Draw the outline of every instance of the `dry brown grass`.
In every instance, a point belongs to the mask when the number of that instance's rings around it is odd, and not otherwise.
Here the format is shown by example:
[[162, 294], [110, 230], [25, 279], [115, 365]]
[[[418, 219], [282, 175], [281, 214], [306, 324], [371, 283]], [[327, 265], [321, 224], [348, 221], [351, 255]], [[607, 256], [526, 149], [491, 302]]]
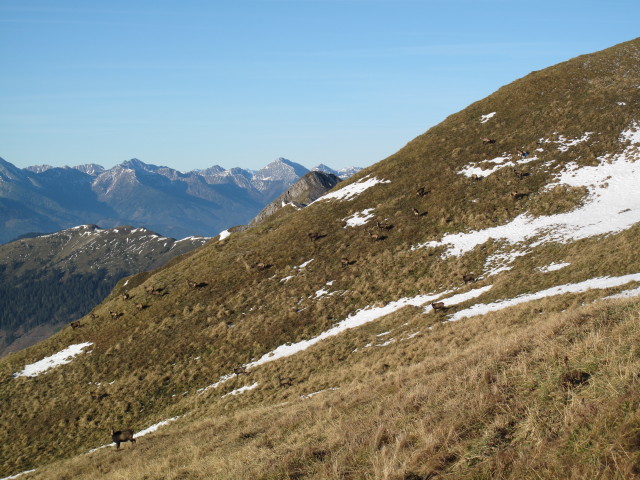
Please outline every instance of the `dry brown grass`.
[[[202, 405], [190, 415], [122, 452], [107, 449], [49, 466], [29, 478], [95, 478], [98, 472], [111, 478], [224, 479], [280, 479], [284, 478], [363, 479], [456, 478], [634, 478], [640, 465], [638, 372], [640, 368], [640, 304], [627, 301], [593, 304], [570, 312], [535, 315], [536, 310], [553, 311], [560, 299], [552, 299], [480, 317], [437, 326], [412, 339], [354, 354], [334, 368], [312, 373], [283, 398], [277, 387], [261, 384], [260, 389], [275, 390], [273, 401], [252, 406], [251, 392], [230, 402], [224, 398]], [[327, 356], [341, 344], [356, 344], [365, 340], [361, 331], [353, 331], [295, 357], [279, 368], [290, 373]], [[378, 325], [378, 330], [409, 320], [408, 331], [424, 326], [425, 315], [408, 311], [383, 319], [390, 325]], [[574, 370], [590, 374], [588, 381], [567, 387], [563, 376]], [[341, 387], [306, 400], [298, 395], [319, 385]]]

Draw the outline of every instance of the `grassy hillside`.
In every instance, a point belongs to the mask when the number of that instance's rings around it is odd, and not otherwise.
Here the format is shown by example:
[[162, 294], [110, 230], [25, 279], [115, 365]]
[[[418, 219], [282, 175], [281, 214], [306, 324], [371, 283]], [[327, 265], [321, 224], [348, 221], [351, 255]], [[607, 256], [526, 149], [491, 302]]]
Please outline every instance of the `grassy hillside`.
[[[640, 138], [640, 39], [528, 75], [445, 120], [390, 157], [343, 182], [328, 198], [210, 244], [153, 272], [122, 280], [109, 297], [82, 320], [83, 328], [66, 329], [45, 342], [1, 360], [0, 369], [0, 424], [11, 440], [0, 445], [1, 475], [38, 467], [31, 478], [282, 478], [363, 479], [490, 478], [633, 478], [638, 467], [638, 303], [634, 300], [596, 301], [640, 284], [638, 246], [640, 195], [633, 189]], [[85, 453], [109, 441], [108, 427], [141, 429], [174, 416], [179, 418], [119, 453], [112, 447]], [[71, 346], [92, 343], [70, 362], [34, 377], [16, 376], [25, 366]], [[429, 304], [441, 300], [446, 310], [433, 311]]]

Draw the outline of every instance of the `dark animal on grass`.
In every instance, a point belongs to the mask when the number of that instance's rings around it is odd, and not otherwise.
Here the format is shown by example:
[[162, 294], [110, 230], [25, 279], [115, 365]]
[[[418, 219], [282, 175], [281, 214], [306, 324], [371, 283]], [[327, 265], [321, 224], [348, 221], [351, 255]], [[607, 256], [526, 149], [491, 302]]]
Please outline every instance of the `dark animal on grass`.
[[113, 311], [109, 311], [110, 316], [114, 319], [116, 319], [124, 314], [117, 312]]
[[116, 445], [117, 449], [119, 449], [121, 443], [127, 442], [136, 443], [136, 441], [134, 438], [134, 433], [132, 430], [114, 431], [112, 427], [110, 431], [113, 442], [117, 444]]
[[429, 192], [425, 187], [421, 187], [417, 189], [416, 194], [418, 197], [422, 197], [428, 194]]
[[125, 293], [124, 292], [121, 296], [122, 299], [126, 301], [127, 300], [132, 297], [129, 295], [131, 294]]
[[517, 169], [513, 169], [514, 174], [520, 179], [521, 179], [530, 175], [530, 173], [528, 172], [522, 171]]
[[394, 226], [391, 224], [386, 223], [377, 221], [377, 228], [380, 230], [389, 230], [393, 229]]
[[110, 396], [110, 394], [106, 393], [99, 393], [92, 391], [90, 393], [91, 398], [96, 401], [101, 401], [101, 400]]
[[75, 322], [71, 322], [70, 325], [74, 330], [80, 328], [84, 327], [85, 326], [78, 321], [73, 321]]
[[242, 366], [235, 367], [233, 371], [235, 375], [240, 375], [245, 374], [247, 373], [247, 369], [246, 366]]
[[367, 232], [372, 241], [377, 241], [382, 239], [381, 235], [377, 234], [378, 233]]
[[528, 197], [529, 193], [520, 193], [515, 191], [511, 191], [513, 192], [510, 192], [510, 196], [511, 196], [513, 200], [519, 200], [523, 198]]
[[415, 208], [413, 208], [412, 211], [415, 216], [421, 216], [421, 215], [420, 211]]
[[434, 311], [445, 311], [447, 308], [444, 303], [445, 302], [435, 302], [431, 304], [431, 305]]
[[477, 280], [475, 276], [472, 274], [464, 274], [462, 277], [463, 280], [465, 284], [470, 282], [474, 282]]
[[574, 369], [563, 374], [560, 379], [560, 385], [565, 389], [570, 389], [578, 387], [588, 382], [591, 375], [587, 372]]
[[479, 175], [475, 174], [472, 174], [471, 179], [471, 180], [475, 181], [479, 181], [482, 180], [483, 177]]
[[188, 280], [187, 278], [187, 283], [190, 288], [195, 288], [193, 289], [201, 288], [208, 285], [207, 284], [206, 282], [196, 282], [192, 280]]
[[280, 387], [292, 386], [293, 384], [293, 378], [289, 377], [285, 378], [278, 374], [277, 376], [278, 382]]
[[322, 237], [321, 236], [318, 232], [310, 232], [308, 233], [308, 237], [311, 241], [315, 241]]
[[272, 265], [264, 263], [265, 262], [259, 262], [254, 264], [251, 266], [259, 271], [262, 271], [267, 269], [271, 267]]
[[351, 264], [350, 260], [346, 257], [342, 257], [341, 260], [341, 264], [344, 268], [345, 267]]
[[492, 139], [487, 137], [483, 137], [481, 140], [484, 145], [489, 144], [493, 144], [497, 141], [494, 139]]

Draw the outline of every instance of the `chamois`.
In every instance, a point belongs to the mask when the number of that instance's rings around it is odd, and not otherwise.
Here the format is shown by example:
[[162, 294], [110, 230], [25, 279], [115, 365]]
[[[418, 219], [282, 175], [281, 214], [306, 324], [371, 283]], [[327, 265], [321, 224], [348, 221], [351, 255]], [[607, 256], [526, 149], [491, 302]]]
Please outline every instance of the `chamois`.
[[115, 319], [123, 315], [122, 313], [117, 312], [113, 311], [109, 311], [110, 316], [114, 319]]
[[126, 293], [121, 294], [121, 298], [126, 301], [127, 300], [132, 297], [129, 295], [131, 294], [124, 292]]
[[429, 192], [425, 187], [421, 187], [416, 191], [416, 195], [419, 197], [422, 197], [429, 193]]
[[530, 175], [530, 173], [528, 172], [522, 171], [514, 168], [513, 171], [516, 176], [520, 179]]
[[311, 241], [315, 241], [322, 237], [321, 236], [318, 232], [310, 232], [306, 235], [308, 235], [308, 237]]
[[347, 256], [341, 258], [341, 263], [342, 267], [348, 267], [346, 266], [352, 265], [356, 263], [356, 260], [350, 260]]
[[70, 323], [70, 325], [75, 331], [75, 329], [84, 327], [84, 325], [79, 322], [81, 321], [74, 321]]
[[445, 311], [447, 308], [444, 303], [445, 302], [435, 302], [431, 304], [431, 305], [434, 311]]
[[385, 223], [378, 221], [377, 222], [377, 228], [380, 230], [389, 230], [393, 229], [394, 226], [391, 224]]
[[376, 233], [373, 233], [369, 231], [367, 232], [372, 241], [375, 241], [382, 240], [383, 237], [380, 235]]
[[114, 431], [111, 427], [110, 431], [113, 442], [115, 443], [118, 450], [121, 443], [127, 442], [136, 443], [136, 441], [133, 436], [134, 436], [134, 432], [132, 430]]
[[282, 387], [293, 386], [293, 378], [291, 377], [284, 378], [279, 374], [277, 374], [277, 379], [280, 387]]
[[196, 282], [192, 280], [186, 279], [188, 286], [195, 289], [205, 287], [203, 286], [207, 286], [207, 283], [205, 282]]
[[519, 200], [529, 195], [529, 193], [519, 193], [515, 191], [511, 191], [513, 192], [510, 192], [510, 196], [514, 199], [512, 200]]
[[474, 282], [477, 280], [475, 276], [472, 274], [464, 274], [463, 273], [462, 278], [465, 284], [470, 282]]
[[147, 307], [143, 304], [141, 303], [137, 303], [136, 302], [135, 307], [139, 312]]
[[497, 141], [495, 139], [491, 139], [487, 137], [483, 137], [481, 140], [484, 145], [489, 144], [493, 144]]

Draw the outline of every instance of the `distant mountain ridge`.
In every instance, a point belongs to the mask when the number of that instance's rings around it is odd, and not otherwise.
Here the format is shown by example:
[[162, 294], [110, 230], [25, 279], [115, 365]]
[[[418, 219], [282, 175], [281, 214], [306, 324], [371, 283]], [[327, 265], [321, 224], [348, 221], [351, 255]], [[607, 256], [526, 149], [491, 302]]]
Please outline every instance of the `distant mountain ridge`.
[[206, 169], [184, 172], [168, 167], [149, 164], [133, 158], [107, 170], [99, 165], [90, 163], [71, 167], [54, 167], [44, 164], [20, 169], [0, 157], [0, 243], [5, 243], [30, 232], [52, 232], [82, 224], [97, 224], [106, 228], [124, 224], [143, 226], [176, 238], [194, 235], [211, 236], [233, 225], [248, 223], [270, 202], [310, 170], [285, 158], [279, 158], [257, 171], [235, 168], [228, 169], [215, 165]]
[[24, 348], [50, 336], [56, 329], [86, 314], [109, 293], [118, 280], [126, 276], [160, 267], [173, 258], [201, 246], [210, 239], [203, 237], [191, 237], [180, 240], [164, 237], [144, 228], [125, 226], [104, 230], [94, 225], [83, 225], [51, 234], [16, 241], [0, 246], [0, 356]]

